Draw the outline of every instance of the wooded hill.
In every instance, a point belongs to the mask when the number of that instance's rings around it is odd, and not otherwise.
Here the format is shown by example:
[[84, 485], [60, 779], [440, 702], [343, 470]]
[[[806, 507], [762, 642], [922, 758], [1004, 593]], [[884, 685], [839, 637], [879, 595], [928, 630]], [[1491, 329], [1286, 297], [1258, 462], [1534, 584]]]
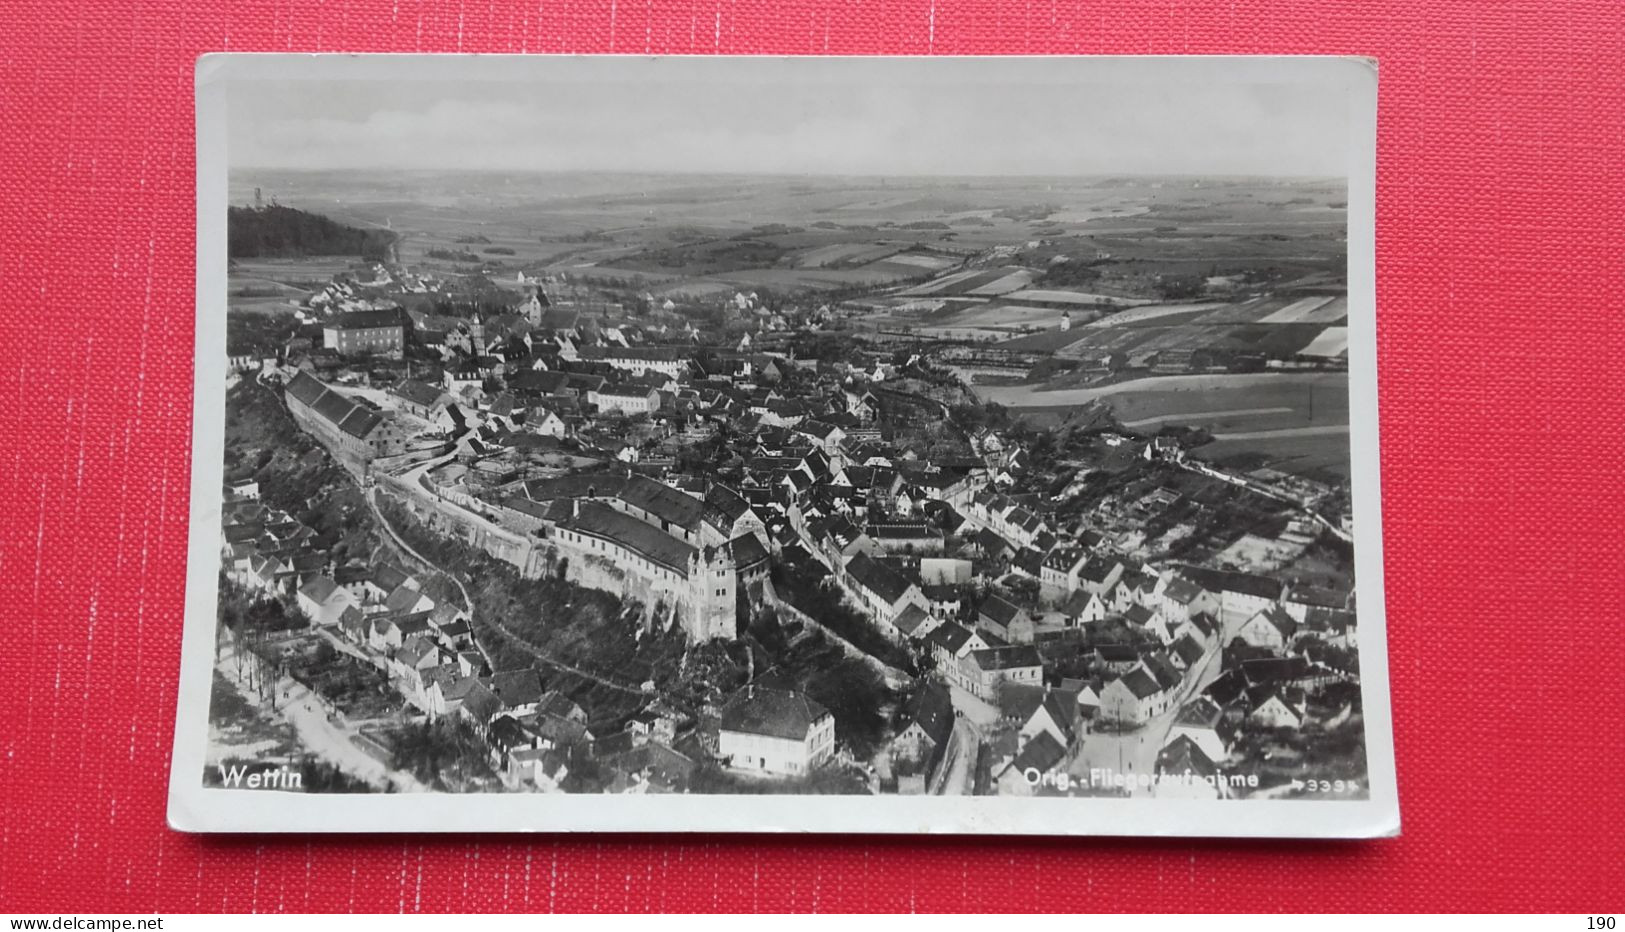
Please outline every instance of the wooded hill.
[[369, 260], [387, 260], [397, 235], [390, 230], [356, 228], [339, 223], [326, 217], [292, 208], [274, 205], [261, 208], [228, 207], [228, 255], [232, 258], [292, 258], [312, 256], [357, 255]]

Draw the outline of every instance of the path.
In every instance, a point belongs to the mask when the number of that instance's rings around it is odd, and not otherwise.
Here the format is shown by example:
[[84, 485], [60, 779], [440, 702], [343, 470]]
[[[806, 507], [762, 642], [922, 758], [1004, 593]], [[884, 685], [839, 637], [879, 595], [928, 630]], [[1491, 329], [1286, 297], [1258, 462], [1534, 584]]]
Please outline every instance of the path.
[[[496, 618], [483, 618], [482, 623], [486, 624], [540, 662], [576, 675], [609, 688], [645, 697], [653, 695], [641, 687], [615, 681], [556, 658], [543, 649], [514, 632]], [[474, 612], [474, 604], [464, 583], [458, 576], [443, 569], [414, 550], [401, 539], [377, 505], [376, 487], [368, 491], [367, 498], [375, 516], [386, 533], [399, 548], [426, 569], [446, 577], [457, 587], [462, 596], [464, 606], [472, 619]], [[475, 642], [490, 669], [496, 669], [486, 648], [476, 637]]]
[[884, 678], [891, 689], [905, 689], [913, 684], [914, 678], [905, 672], [889, 665], [858, 647], [779, 596], [772, 586], [768, 585], [764, 589], [765, 600], [774, 607], [815, 630], [841, 648], [846, 655], [867, 664]]
[[978, 730], [967, 718], [957, 718], [934, 786], [931, 791], [932, 795], [958, 796], [971, 794], [973, 788], [971, 784], [972, 768], [979, 751], [980, 737]]
[[1213, 434], [1214, 440], [1234, 440], [1238, 441], [1295, 437], [1332, 435], [1349, 433], [1350, 427], [1346, 425], [1324, 425], [1265, 430]]
[[[1182, 680], [1178, 695], [1167, 710], [1148, 721], [1144, 726], [1126, 733], [1092, 732], [1085, 736], [1078, 754], [1067, 769], [1070, 774], [1088, 783], [1090, 768], [1099, 768], [1130, 776], [1155, 772], [1156, 761], [1175, 720], [1186, 704], [1215, 680], [1221, 672], [1222, 644], [1227, 643], [1245, 620], [1238, 620], [1225, 626], [1220, 636]], [[1135, 785], [1130, 792], [1135, 796], [1154, 795], [1153, 788]]]
[[1339, 372], [1289, 372], [1272, 371], [1259, 373], [1221, 373], [1157, 376], [1128, 380], [1091, 388], [1044, 390], [1042, 385], [990, 386], [973, 386], [972, 391], [981, 401], [1022, 408], [1077, 405], [1118, 394], [1133, 392], [1201, 392], [1214, 390], [1244, 388], [1257, 385], [1334, 382], [1346, 384], [1347, 374]]
[[1219, 418], [1274, 414], [1292, 413], [1294, 409], [1290, 407], [1264, 407], [1213, 411], [1168, 414], [1120, 422], [1123, 427], [1137, 430], [1141, 428], [1179, 421], [1193, 422]]

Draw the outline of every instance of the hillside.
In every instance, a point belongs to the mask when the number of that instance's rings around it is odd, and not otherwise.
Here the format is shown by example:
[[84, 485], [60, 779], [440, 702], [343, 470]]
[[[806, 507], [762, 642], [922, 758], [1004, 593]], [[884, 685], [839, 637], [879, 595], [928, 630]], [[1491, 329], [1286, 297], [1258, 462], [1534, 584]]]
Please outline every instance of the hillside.
[[367, 259], [386, 260], [397, 237], [392, 231], [379, 229], [364, 230], [339, 223], [324, 216], [282, 206], [271, 206], [263, 208], [228, 207], [228, 255], [232, 258], [293, 258], [313, 256], [357, 255]]

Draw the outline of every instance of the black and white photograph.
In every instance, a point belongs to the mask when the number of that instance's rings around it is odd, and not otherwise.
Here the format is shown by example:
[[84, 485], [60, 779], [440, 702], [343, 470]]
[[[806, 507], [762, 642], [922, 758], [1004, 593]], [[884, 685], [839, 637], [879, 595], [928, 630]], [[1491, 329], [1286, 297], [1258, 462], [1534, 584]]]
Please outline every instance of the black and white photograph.
[[197, 831], [778, 831], [1365, 836], [1397, 833], [1382, 599], [1373, 276], [1375, 66], [1332, 58], [729, 58], [225, 55], [199, 61], [198, 352], [188, 604], [170, 822]]

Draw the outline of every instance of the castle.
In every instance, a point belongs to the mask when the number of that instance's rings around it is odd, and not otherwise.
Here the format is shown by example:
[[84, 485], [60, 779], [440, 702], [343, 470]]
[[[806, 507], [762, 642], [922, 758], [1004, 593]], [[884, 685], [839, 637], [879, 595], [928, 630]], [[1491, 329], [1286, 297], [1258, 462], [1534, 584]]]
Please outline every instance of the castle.
[[540, 539], [533, 562], [550, 564], [574, 583], [645, 603], [654, 622], [679, 625], [693, 642], [737, 637], [739, 603], [751, 585], [765, 584], [769, 565], [763, 526], [738, 494], [714, 484], [703, 500], [646, 477], [604, 475], [528, 482], [527, 497], [503, 505], [504, 524], [520, 527]]

